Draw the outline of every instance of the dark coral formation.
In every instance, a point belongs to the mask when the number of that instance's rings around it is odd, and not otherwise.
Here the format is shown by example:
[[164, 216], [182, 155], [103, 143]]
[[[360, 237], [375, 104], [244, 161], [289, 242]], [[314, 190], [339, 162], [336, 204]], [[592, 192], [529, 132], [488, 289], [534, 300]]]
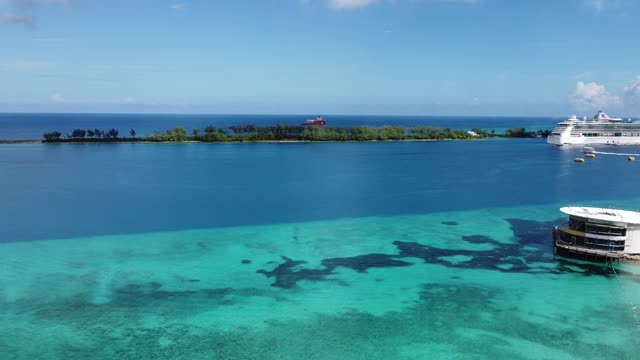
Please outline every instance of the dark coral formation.
[[[332, 274], [337, 267], [345, 267], [361, 272], [366, 272], [368, 268], [410, 266], [410, 262], [401, 260], [408, 258], [418, 258], [427, 263], [457, 268], [481, 269], [512, 273], [517, 272], [529, 272], [559, 274], [567, 272], [573, 272], [588, 276], [596, 275], [610, 277], [616, 276], [614, 272], [602, 265], [569, 260], [553, 256], [553, 246], [551, 236], [551, 229], [563, 220], [543, 222], [518, 219], [505, 219], [511, 226], [516, 241], [512, 243], [504, 243], [483, 235], [470, 235], [461, 237], [463, 241], [473, 244], [487, 244], [493, 247], [488, 250], [445, 249], [413, 242], [401, 241], [392, 242], [398, 250], [398, 254], [367, 254], [351, 257], [324, 259], [321, 263], [323, 267], [318, 269], [305, 268], [306, 261], [295, 261], [283, 256], [285, 261], [272, 270], [259, 270], [257, 272], [276, 279], [272, 286], [283, 288], [292, 288], [300, 281], [327, 281], [327, 276]], [[447, 257], [460, 255], [469, 257], [469, 261], [455, 262], [446, 261]], [[629, 276], [640, 282], [638, 276], [618, 270], [618, 274]], [[538, 266], [544, 264], [554, 266]]]

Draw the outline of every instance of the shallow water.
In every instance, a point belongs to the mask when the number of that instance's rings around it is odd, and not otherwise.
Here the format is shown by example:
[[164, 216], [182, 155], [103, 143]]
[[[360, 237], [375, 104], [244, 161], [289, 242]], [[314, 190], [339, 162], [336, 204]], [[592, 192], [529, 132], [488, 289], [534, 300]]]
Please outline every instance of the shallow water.
[[[140, 145], [43, 147], [38, 145], [0, 147], [3, 181], [2, 240], [0, 247], [0, 353], [11, 359], [108, 358], [165, 359], [365, 359], [484, 358], [537, 359], [634, 358], [640, 347], [640, 265], [620, 264], [615, 274], [602, 266], [553, 257], [550, 235], [552, 226], [564, 220], [557, 209], [568, 202], [639, 209], [638, 166], [618, 157], [599, 157], [580, 165], [572, 162], [579, 149], [563, 150], [529, 140], [446, 143], [264, 145], [222, 145], [154, 146]], [[245, 172], [248, 165], [261, 167], [263, 176]]]

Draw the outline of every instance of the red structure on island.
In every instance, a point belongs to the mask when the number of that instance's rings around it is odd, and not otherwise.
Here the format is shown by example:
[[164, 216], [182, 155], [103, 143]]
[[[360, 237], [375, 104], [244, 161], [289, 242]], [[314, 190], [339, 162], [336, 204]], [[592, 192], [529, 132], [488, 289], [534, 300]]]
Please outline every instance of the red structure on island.
[[317, 117], [316, 119], [310, 119], [305, 121], [302, 125], [307, 126], [322, 126], [326, 125], [326, 123], [324, 119], [322, 117], [318, 116]]

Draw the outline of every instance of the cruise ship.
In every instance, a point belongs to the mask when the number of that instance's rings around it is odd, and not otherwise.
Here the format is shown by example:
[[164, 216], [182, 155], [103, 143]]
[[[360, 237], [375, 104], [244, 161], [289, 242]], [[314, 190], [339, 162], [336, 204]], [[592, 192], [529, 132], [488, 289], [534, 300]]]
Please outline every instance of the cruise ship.
[[582, 121], [574, 115], [567, 120], [560, 122], [557, 126], [547, 138], [547, 143], [560, 146], [577, 144], [586, 145], [596, 144], [613, 145], [640, 145], [640, 122], [636, 121], [632, 123], [629, 119], [626, 123], [622, 118], [612, 118], [603, 112], [599, 110], [592, 120], [587, 120], [586, 116]]

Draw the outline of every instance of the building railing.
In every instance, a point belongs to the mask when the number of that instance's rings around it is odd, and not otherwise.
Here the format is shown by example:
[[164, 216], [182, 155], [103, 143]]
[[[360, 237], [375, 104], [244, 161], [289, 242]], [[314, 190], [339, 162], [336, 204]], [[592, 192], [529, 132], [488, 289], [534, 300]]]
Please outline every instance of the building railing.
[[563, 241], [560, 237], [560, 232], [561, 232], [559, 227], [555, 227], [553, 232], [554, 238], [554, 246], [558, 247], [578, 253], [589, 255], [599, 256], [607, 258], [620, 258], [624, 256], [624, 251], [613, 251], [597, 249], [589, 248], [581, 246], [577, 246], [567, 242]]

